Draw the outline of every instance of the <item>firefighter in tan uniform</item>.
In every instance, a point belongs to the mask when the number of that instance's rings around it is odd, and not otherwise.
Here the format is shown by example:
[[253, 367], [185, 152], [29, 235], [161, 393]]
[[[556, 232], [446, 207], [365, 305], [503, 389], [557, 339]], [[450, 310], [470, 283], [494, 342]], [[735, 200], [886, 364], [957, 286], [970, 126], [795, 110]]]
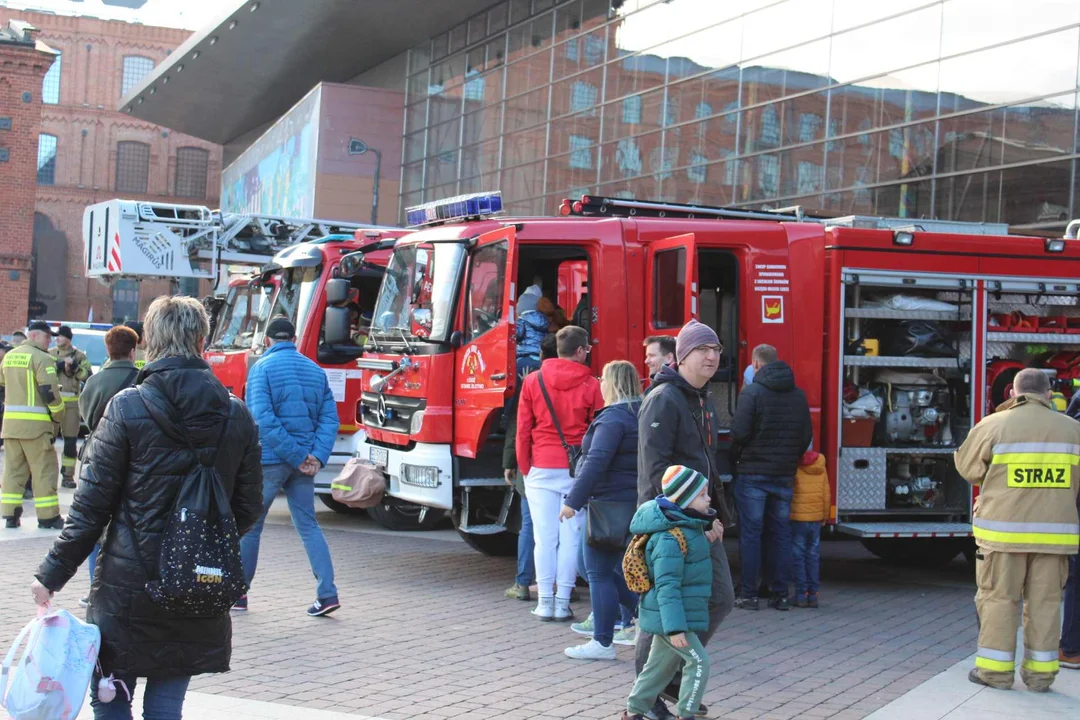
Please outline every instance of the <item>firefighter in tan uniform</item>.
[[1013, 687], [1018, 614], [1024, 602], [1024, 658], [1019, 672], [1030, 691], [1047, 692], [1059, 671], [1058, 650], [1061, 626], [1060, 605], [1067, 576], [1068, 555], [1077, 554], [1080, 543], [1077, 496], [1080, 485], [1080, 423], [1052, 409], [1048, 377], [1039, 370], [1025, 369], [1014, 378], [1014, 396], [975, 426], [955, 455], [956, 468], [963, 477], [980, 488], [974, 511], [973, 532], [977, 544], [976, 575], [978, 589], [974, 599], [981, 627], [975, 664], [968, 677], [972, 682], [1002, 689]]
[[24, 487], [32, 476], [35, 502], [39, 527], [59, 529], [64, 525], [59, 513], [59, 498], [57, 492], [57, 462], [53, 442], [65, 414], [65, 404], [60, 393], [55, 359], [46, 351], [52, 335], [47, 324], [36, 320], [28, 327], [28, 339], [5, 355], [0, 368], [0, 384], [4, 385], [5, 401], [1, 434], [4, 438], [6, 451], [0, 498], [0, 512], [10, 529], [20, 525]]
[[72, 489], [76, 487], [74, 476], [77, 453], [77, 443], [80, 427], [80, 418], [78, 410], [78, 402], [83, 384], [90, 376], [92, 372], [91, 364], [85, 353], [72, 344], [73, 334], [71, 328], [62, 324], [57, 331], [55, 346], [48, 351], [55, 359], [61, 395], [67, 409], [61, 427], [64, 444], [61, 466], [62, 487]]

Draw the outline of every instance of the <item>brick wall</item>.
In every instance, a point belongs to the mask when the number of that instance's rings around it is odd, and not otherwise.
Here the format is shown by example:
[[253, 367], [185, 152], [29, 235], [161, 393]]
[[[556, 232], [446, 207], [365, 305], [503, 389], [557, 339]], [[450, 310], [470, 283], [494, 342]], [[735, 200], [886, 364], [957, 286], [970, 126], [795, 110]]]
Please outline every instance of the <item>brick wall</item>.
[[0, 44], [0, 117], [11, 119], [11, 130], [0, 130], [0, 161], [6, 150], [7, 162], [0, 162], [0, 285], [0, 334], [8, 334], [17, 327], [26, 324], [32, 263], [32, 247], [37, 165], [37, 144], [41, 115], [41, 95], [42, 79], [51, 61], [51, 56], [38, 51], [31, 45]]
[[[121, 98], [124, 57], [146, 57], [158, 65], [191, 34], [187, 31], [81, 17], [59, 16], [0, 7], [0, 24], [10, 19], [26, 20], [39, 29], [38, 38], [62, 53], [59, 104], [47, 104], [41, 112], [41, 132], [57, 136], [55, 185], [33, 187], [36, 165], [28, 187], [36, 193], [35, 210], [49, 219], [45, 224], [66, 237], [66, 268], [49, 276], [50, 284], [63, 275], [65, 288], [38, 285], [39, 296], [64, 299], [57, 308], [50, 304], [47, 314], [50, 319], [85, 320], [92, 306], [95, 322], [112, 320], [112, 291], [83, 273], [81, 226], [85, 206], [118, 197], [206, 205], [215, 209], [219, 202], [222, 147], [148, 123], [115, 111]], [[148, 185], [146, 195], [116, 192], [118, 142], [137, 141], [150, 147]], [[175, 197], [177, 150], [189, 146], [209, 151], [205, 198], [183, 198]], [[169, 282], [141, 281], [140, 304], [142, 312], [156, 296], [169, 292]], [[37, 131], [32, 140], [34, 161], [37, 157]], [[41, 93], [41, 78], [35, 82], [35, 100]]]

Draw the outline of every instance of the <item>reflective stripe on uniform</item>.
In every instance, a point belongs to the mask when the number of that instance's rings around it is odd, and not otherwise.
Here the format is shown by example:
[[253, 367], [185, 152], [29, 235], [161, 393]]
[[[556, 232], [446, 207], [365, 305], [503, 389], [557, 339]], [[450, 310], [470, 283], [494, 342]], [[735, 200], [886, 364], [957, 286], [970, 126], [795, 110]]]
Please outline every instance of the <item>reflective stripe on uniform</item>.
[[54, 495], [50, 496], [46, 496], [41, 498], [34, 497], [34, 504], [36, 508], [49, 507], [59, 507], [59, 500], [58, 495]]
[[1058, 651], [1041, 651], [1026, 649], [1023, 667], [1028, 670], [1035, 672], [1046, 673], [1055, 673], [1059, 671], [1059, 658]]
[[76, 458], [72, 457], [64, 456], [62, 458], [62, 467], [71, 467], [73, 468], [76, 464]]
[[997, 465], [1004, 464], [1022, 464], [1039, 465], [1058, 464], [1073, 465], [1080, 464], [1080, 456], [1068, 453], [1025, 453], [1011, 452], [1013, 453], [995, 454], [992, 459], [991, 464]]
[[1068, 443], [1017, 442], [1015, 443], [998, 443], [993, 446], [992, 451], [994, 455], [1014, 453], [1037, 453], [1068, 454], [1080, 456], [1080, 445]]
[[1029, 545], [1059, 545], [1075, 547], [1080, 541], [1080, 526], [1068, 524], [1046, 523], [1029, 523], [987, 520], [976, 517], [972, 522], [975, 539], [1008, 544]]
[[4, 410], [8, 410], [27, 413], [35, 413], [43, 415], [47, 417], [49, 412], [46, 409], [39, 406], [15, 405], [6, 405]]
[[977, 651], [975, 662], [976, 667], [997, 672], [1013, 672], [1015, 668], [1014, 653], [986, 648], [979, 647]]
[[50, 416], [33, 413], [10, 412], [5, 408], [3, 416], [4, 419], [17, 420], [27, 420], [52, 423], [52, 419]]
[[77, 403], [79, 399], [78, 396], [63, 396], [63, 403]]
[[4, 504], [22, 504], [23, 497], [22, 493], [4, 493], [0, 495], [0, 501]]

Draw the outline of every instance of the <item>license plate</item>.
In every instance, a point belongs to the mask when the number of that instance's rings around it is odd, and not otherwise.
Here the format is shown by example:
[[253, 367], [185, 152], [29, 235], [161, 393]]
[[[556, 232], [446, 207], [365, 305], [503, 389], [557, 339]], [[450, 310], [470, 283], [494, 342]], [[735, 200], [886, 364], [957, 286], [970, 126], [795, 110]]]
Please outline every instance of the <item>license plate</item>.
[[370, 447], [370, 461], [375, 465], [385, 467], [388, 463], [389, 454], [387, 449], [375, 447]]

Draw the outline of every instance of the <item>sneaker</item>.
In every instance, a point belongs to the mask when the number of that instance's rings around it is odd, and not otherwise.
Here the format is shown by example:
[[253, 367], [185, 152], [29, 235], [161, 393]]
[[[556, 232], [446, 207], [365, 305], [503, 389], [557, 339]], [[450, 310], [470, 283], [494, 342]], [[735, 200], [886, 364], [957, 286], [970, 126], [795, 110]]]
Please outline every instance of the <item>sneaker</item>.
[[614, 646], [604, 647], [597, 640], [593, 639], [583, 644], [565, 649], [564, 654], [572, 659], [587, 660], [614, 660], [618, 658]]
[[[669, 684], [660, 695], [661, 699], [666, 700], [677, 705], [680, 688], [680, 681], [676, 680]], [[707, 706], [701, 703], [695, 713], [695, 717], [707, 717], [708, 713]], [[673, 714], [671, 717], [675, 717]]]
[[676, 716], [669, 711], [663, 700], [658, 698], [655, 702], [653, 708], [643, 716], [647, 720], [675, 720]]
[[83, 608], [88, 608], [90, 604], [89, 596], [81, 598], [78, 602], [79, 606]]
[[738, 598], [735, 602], [735, 607], [745, 610], [758, 611], [760, 608], [758, 598]]
[[76, 489], [76, 484], [73, 478], [64, 476], [61, 482], [61, 487], [67, 489]]
[[530, 593], [528, 587], [515, 583], [505, 591], [505, 596], [508, 598], [524, 601], [530, 600]]
[[237, 611], [248, 611], [248, 598], [245, 594], [235, 602], [230, 610]]
[[580, 623], [575, 623], [570, 626], [571, 630], [581, 635], [592, 637], [594, 633], [594, 615], [590, 612], [586, 620]]
[[637, 627], [634, 625], [617, 631], [614, 635], [613, 644], [624, 646], [635, 646], [637, 637]]
[[555, 599], [552, 597], [539, 597], [537, 607], [531, 612], [543, 622], [549, 622], [553, 620], [554, 616]]
[[317, 599], [307, 611], [308, 616], [317, 617], [328, 615], [340, 608], [337, 596], [323, 599]]
[[796, 594], [792, 606], [798, 608], [809, 608], [808, 602], [807, 595], [803, 593], [798, 593], [800, 594]]
[[1064, 651], [1059, 650], [1059, 666], [1062, 668], [1076, 670], [1080, 670], [1080, 654], [1074, 655], [1066, 655]]
[[48, 520], [38, 520], [38, 529], [52, 529], [59, 530], [63, 528], [64, 524], [64, 519], [61, 515]]
[[807, 596], [807, 607], [812, 609], [816, 609], [819, 607], [818, 594], [816, 593], [809, 593]]
[[573, 620], [574, 616], [570, 606], [570, 599], [554, 598], [553, 620], [559, 622], [568, 622]]
[[645, 720], [647, 717], [651, 720], [656, 720], [650, 715], [631, 714], [624, 710], [621, 717], [621, 720]]
[[780, 611], [788, 611], [792, 608], [788, 596], [780, 596], [769, 599], [768, 604], [770, 608]]

